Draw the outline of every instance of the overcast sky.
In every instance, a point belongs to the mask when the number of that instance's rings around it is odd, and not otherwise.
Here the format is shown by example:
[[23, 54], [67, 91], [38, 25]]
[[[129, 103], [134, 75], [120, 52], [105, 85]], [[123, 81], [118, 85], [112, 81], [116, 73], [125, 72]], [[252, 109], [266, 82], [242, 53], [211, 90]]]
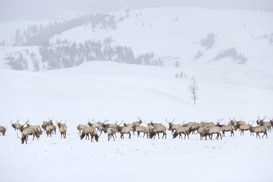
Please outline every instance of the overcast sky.
[[124, 8], [137, 9], [150, 7], [179, 6], [188, 6], [201, 7], [215, 9], [249, 9], [268, 10], [273, 11], [273, 0], [0, 0], [0, 21], [7, 20], [20, 20], [25, 19], [29, 20], [52, 19], [56, 19], [65, 12], [111, 12], [126, 9]]

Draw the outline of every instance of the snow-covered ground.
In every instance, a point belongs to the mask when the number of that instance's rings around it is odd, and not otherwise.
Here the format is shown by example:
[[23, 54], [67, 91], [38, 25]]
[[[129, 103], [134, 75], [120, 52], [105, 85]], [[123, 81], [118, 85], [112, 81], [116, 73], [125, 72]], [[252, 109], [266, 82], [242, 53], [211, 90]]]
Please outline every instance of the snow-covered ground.
[[[273, 160], [273, 134], [269, 132], [268, 139], [258, 139], [247, 132], [242, 137], [237, 131], [234, 138], [228, 135], [221, 140], [200, 141], [199, 135], [190, 135], [189, 140], [173, 139], [169, 130], [167, 139], [150, 139], [133, 137], [130, 141], [126, 135], [124, 140], [118, 139], [108, 142], [105, 134], [101, 135], [98, 143], [85, 140], [80, 140], [75, 125], [84, 124], [90, 119], [100, 120], [109, 119], [111, 123], [118, 121], [130, 122], [135, 121], [139, 117], [147, 122], [151, 120], [166, 124], [165, 119], [176, 119], [176, 123], [195, 121], [211, 121], [215, 122], [219, 119], [224, 119], [222, 123], [226, 123], [233, 118], [251, 123], [259, 117], [267, 116], [266, 120], [272, 119], [273, 97], [273, 75], [247, 65], [238, 65], [228, 61], [206, 65], [200, 64], [182, 64], [179, 68], [165, 67], [140, 66], [106, 62], [88, 62], [78, 67], [59, 70], [39, 72], [29, 72], [0, 69], [0, 125], [8, 126], [6, 136], [0, 136], [0, 170], [1, 181], [7, 182], [22, 181], [38, 181], [42, 182], [55, 181], [179, 181], [262, 181], [269, 182], [273, 180], [271, 164]], [[52, 137], [47, 137], [44, 133], [38, 141], [30, 139], [28, 145], [22, 145], [17, 137], [16, 131], [11, 128], [10, 121], [20, 119], [20, 123], [24, 123], [28, 118], [31, 124], [40, 124], [49, 118], [66, 121], [68, 128], [68, 134], [67, 139], [61, 139], [59, 132]], [[192, 76], [196, 78], [199, 88], [197, 106], [193, 105], [188, 87]], [[173, 76], [177, 73], [182, 71], [187, 74], [188, 78], [178, 79]]]

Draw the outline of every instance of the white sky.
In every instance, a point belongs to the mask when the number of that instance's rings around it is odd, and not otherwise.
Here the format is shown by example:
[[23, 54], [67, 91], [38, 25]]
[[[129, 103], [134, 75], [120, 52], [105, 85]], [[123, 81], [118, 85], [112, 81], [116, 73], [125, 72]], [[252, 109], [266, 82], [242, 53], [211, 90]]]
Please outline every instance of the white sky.
[[114, 11], [121, 10], [126, 8], [135, 9], [150, 7], [177, 6], [190, 6], [210, 8], [217, 9], [249, 9], [268, 10], [273, 11], [273, 0], [148, 0], [150, 1], [144, 0], [0, 0], [0, 21], [7, 20], [17, 20], [26, 19], [30, 20], [51, 19], [57, 19], [62, 13], [67, 12], [95, 12], [99, 11], [101, 12]]

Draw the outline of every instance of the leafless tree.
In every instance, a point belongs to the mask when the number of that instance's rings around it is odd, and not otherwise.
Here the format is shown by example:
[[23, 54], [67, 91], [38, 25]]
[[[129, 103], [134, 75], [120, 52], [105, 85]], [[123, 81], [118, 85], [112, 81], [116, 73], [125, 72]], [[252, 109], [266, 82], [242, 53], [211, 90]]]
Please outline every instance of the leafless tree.
[[194, 100], [194, 105], [195, 105], [198, 98], [197, 92], [199, 91], [199, 87], [197, 86], [197, 82], [195, 78], [193, 77], [192, 76], [191, 83], [188, 88], [190, 93], [192, 94], [193, 102]]

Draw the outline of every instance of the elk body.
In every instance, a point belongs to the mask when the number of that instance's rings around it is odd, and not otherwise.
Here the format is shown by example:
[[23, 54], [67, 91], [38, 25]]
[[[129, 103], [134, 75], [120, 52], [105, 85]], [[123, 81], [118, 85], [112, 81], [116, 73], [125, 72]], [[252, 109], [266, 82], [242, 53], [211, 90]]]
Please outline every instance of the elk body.
[[[249, 131], [251, 127], [251, 125], [249, 124], [241, 124], [236, 126], [240, 126], [238, 127], [240, 131], [240, 135], [244, 135], [245, 130], [246, 131]], [[250, 133], [251, 135], [251, 132]]]
[[246, 122], [244, 121], [238, 121], [236, 122], [236, 126], [239, 130], [240, 128], [241, 125], [246, 125]]
[[200, 126], [200, 124], [196, 123], [194, 123], [190, 125], [189, 128], [189, 133], [195, 134], [196, 130], [197, 132]]
[[4, 137], [6, 132], [6, 127], [2, 126], [0, 126], [0, 134], [1, 132]]
[[41, 126], [42, 128], [42, 129], [46, 130], [46, 127], [51, 125], [52, 127], [53, 123], [52, 120], [48, 120], [50, 121], [43, 121]]
[[[51, 125], [46, 126], [45, 130], [47, 135], [47, 138], [49, 136], [52, 137], [52, 134], [54, 130], [54, 127]], [[55, 128], [56, 129], [56, 128]], [[55, 130], [56, 131], [56, 130]]]
[[231, 133], [230, 138], [233, 134], [234, 137], [234, 129], [235, 131], [234, 126], [230, 125], [225, 125], [221, 127], [223, 136], [225, 137], [225, 132], [230, 132]]
[[237, 121], [233, 120], [230, 119], [230, 123], [229, 121], [228, 126], [233, 126], [235, 131], [237, 131], [238, 127], [237, 129]]
[[187, 136], [189, 140], [189, 128], [188, 127], [184, 127], [180, 126], [182, 127], [177, 128], [174, 133], [173, 135], [173, 139], [176, 138], [179, 134], [179, 138], [183, 139], [182, 138], [182, 134], [184, 134], [184, 138], [185, 140], [186, 136]]
[[168, 130], [170, 130], [173, 134], [178, 128], [182, 127], [181, 124], [174, 124], [172, 123], [176, 120], [175, 119], [171, 122], [168, 122], [167, 118], [166, 121], [167, 122], [169, 126]]
[[159, 138], [159, 134], [162, 133], [163, 133], [162, 140], [164, 137], [164, 135], [166, 140], [167, 136], [167, 132], [166, 134], [167, 127], [161, 124], [159, 125], [155, 125], [152, 129], [151, 134], [150, 132], [150, 136], [151, 140], [153, 138], [155, 138], [156, 134], [158, 134], [158, 138]]
[[[27, 144], [28, 137], [29, 135], [33, 135], [33, 141], [36, 136], [37, 140], [39, 139], [41, 132], [38, 132], [40, 131], [36, 128], [38, 127], [33, 126], [28, 124], [28, 120], [24, 125], [22, 125], [20, 129], [21, 133], [21, 142], [22, 144], [26, 143]], [[25, 128], [24, 126], [27, 124], [27, 125]]]
[[130, 127], [119, 127], [119, 125], [117, 129], [120, 134], [121, 139], [124, 139], [124, 134], [128, 134], [129, 136], [129, 140], [131, 137], [131, 131], [132, 131]]
[[115, 132], [118, 132], [116, 128], [114, 128], [108, 127], [106, 132], [108, 136], [108, 141], [110, 141], [111, 137], [112, 137], [114, 141], [115, 141], [114, 137], [115, 139], [114, 135], [117, 133]]
[[267, 131], [271, 132], [271, 128], [272, 126], [271, 121], [267, 122], [264, 121], [265, 118], [259, 121], [259, 119], [256, 121], [259, 126], [265, 126], [267, 129]]
[[264, 137], [266, 134], [266, 138], [268, 138], [267, 133], [267, 128], [264, 126], [260, 126], [252, 127], [251, 125], [250, 130], [250, 132], [255, 133], [256, 133], [256, 139], [259, 135], [259, 138], [261, 138], [259, 134], [259, 133], [263, 133], [265, 134], [261, 137]]
[[143, 126], [135, 126], [134, 129], [137, 133], [137, 137], [139, 137], [141, 132], [142, 134], [143, 132], [143, 139], [146, 133], [147, 137], [148, 138], [149, 131], [147, 127]]
[[208, 129], [210, 128], [204, 127], [199, 127], [197, 131], [200, 135], [200, 140], [204, 139], [203, 138], [204, 136], [206, 141], [207, 139], [208, 134], [209, 136]]
[[67, 127], [65, 123], [63, 123], [57, 122], [57, 125], [61, 134], [61, 139], [62, 137], [66, 138]]
[[212, 140], [212, 138], [213, 134], [217, 134], [216, 140], [217, 139], [218, 141], [219, 137], [222, 139], [221, 131], [221, 127], [215, 126], [208, 129], [208, 135], [211, 140]]
[[90, 126], [92, 127], [88, 127], [83, 130], [80, 136], [81, 141], [84, 137], [85, 137], [87, 136], [89, 140], [89, 136], [91, 136], [91, 142], [93, 142], [93, 136], [95, 139], [97, 143], [98, 141], [98, 139], [99, 137], [96, 130], [96, 127]]
[[77, 129], [79, 133], [80, 135], [82, 131], [88, 127], [88, 125], [79, 124], [77, 127]]
[[18, 130], [16, 131], [20, 130], [21, 126], [19, 123], [19, 121], [18, 119], [16, 123], [12, 123], [12, 121], [10, 122], [12, 127], [13, 128], [15, 129], [13, 130]]

